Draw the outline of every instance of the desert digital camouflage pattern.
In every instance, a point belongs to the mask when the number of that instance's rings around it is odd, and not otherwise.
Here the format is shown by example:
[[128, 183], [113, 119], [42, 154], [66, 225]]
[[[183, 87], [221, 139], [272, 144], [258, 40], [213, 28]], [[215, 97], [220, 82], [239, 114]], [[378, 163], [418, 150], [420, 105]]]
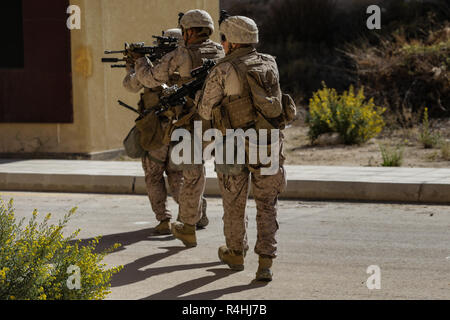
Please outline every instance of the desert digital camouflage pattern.
[[[284, 168], [282, 166], [277, 174], [270, 176], [263, 176], [259, 173], [251, 173], [251, 182], [253, 190], [253, 195], [256, 203], [257, 211], [256, 221], [257, 223], [257, 239], [254, 251], [259, 255], [264, 255], [274, 258], [277, 256], [277, 247], [276, 234], [279, 228], [277, 220], [278, 196], [284, 189], [286, 185], [286, 176]], [[246, 231], [248, 224], [248, 219], [245, 212], [249, 190], [249, 183], [250, 173], [231, 176], [218, 173], [219, 184], [223, 200], [224, 214], [223, 219], [226, 244], [229, 249], [242, 252], [248, 250], [248, 244]]]
[[137, 79], [146, 87], [152, 88], [166, 84], [175, 73], [178, 73], [181, 79], [191, 79], [191, 70], [202, 65], [202, 61], [193, 61], [196, 57], [198, 50], [201, 56], [205, 58], [219, 59], [224, 56], [223, 49], [220, 45], [208, 39], [208, 40], [198, 44], [180, 45], [177, 49], [164, 56], [157, 65], [153, 67], [148, 62], [146, 58], [141, 58], [136, 61], [136, 65], [135, 67]]
[[226, 19], [220, 26], [220, 32], [225, 35], [228, 42], [238, 44], [257, 44], [259, 41], [259, 32], [256, 23], [252, 19], [242, 16], [233, 16]]
[[[250, 177], [257, 210], [257, 239], [254, 251], [259, 255], [264, 264], [260, 263], [256, 279], [267, 281], [271, 280], [270, 266], [265, 259], [271, 260], [277, 257], [277, 247], [276, 234], [279, 228], [277, 220], [278, 196], [286, 188], [287, 179], [281, 156], [279, 170], [273, 175], [261, 175], [260, 171], [250, 167], [243, 172], [236, 174], [226, 174], [218, 172], [219, 185], [221, 190], [224, 210], [223, 220], [224, 224], [224, 233], [228, 252], [223, 248], [219, 248], [219, 257], [232, 268], [239, 269], [244, 266], [233, 265], [231, 261], [236, 260], [236, 253], [244, 255], [248, 248], [247, 233], [248, 219], [245, 212], [250, 183]], [[206, 120], [212, 120], [212, 109], [217, 108], [223, 108], [223, 104], [228, 98], [248, 95], [249, 86], [246, 78], [240, 77], [235, 67], [243, 62], [252, 60], [258, 53], [249, 46], [233, 49], [226, 58], [213, 69], [207, 79], [202, 94], [197, 97], [198, 113]], [[252, 20], [245, 17], [230, 17], [221, 24], [220, 29], [229, 42], [244, 44], [253, 44], [258, 42], [256, 25]], [[274, 74], [278, 83], [278, 69]], [[280, 134], [280, 143], [283, 139], [283, 134]]]
[[221, 103], [223, 99], [227, 96], [241, 95], [242, 91], [242, 86], [236, 71], [230, 62], [224, 62], [219, 64], [213, 69], [208, 77], [207, 82], [204, 88], [201, 99], [198, 104], [198, 112], [201, 117], [206, 120], [212, 120], [212, 108]]
[[[202, 65], [204, 59], [212, 59], [217, 60], [224, 57], [224, 52], [222, 46], [208, 39], [204, 39], [197, 43], [179, 46], [177, 49], [164, 56], [157, 65], [153, 66], [144, 58], [137, 59], [135, 67], [137, 80], [146, 87], [151, 88], [157, 87], [169, 81], [174, 74], [178, 74], [183, 81], [191, 78], [191, 70]], [[192, 165], [192, 168], [183, 169], [183, 182], [179, 197], [179, 216], [181, 221], [186, 224], [195, 225], [200, 220], [204, 206], [203, 196], [205, 185], [205, 170], [203, 165]]]
[[181, 171], [174, 171], [169, 164], [169, 146], [167, 145], [157, 150], [148, 152], [148, 155], [142, 159], [142, 163], [145, 175], [145, 179], [148, 195], [152, 209], [155, 214], [157, 220], [161, 222], [168, 219], [172, 219], [172, 214], [168, 208], [167, 199], [168, 192], [167, 191], [164, 176], [164, 172], [166, 172], [171, 193], [172, 196], [176, 203], [179, 203], [179, 196], [183, 181], [183, 175]]
[[[166, 145], [157, 150], [151, 151], [142, 160], [142, 166], [144, 171], [147, 194], [153, 211], [156, 217], [157, 221], [161, 222], [172, 218], [172, 214], [168, 208], [167, 199], [168, 192], [165, 185], [164, 173], [165, 171], [168, 178], [168, 182], [173, 199], [178, 203], [179, 195], [182, 186], [183, 178], [182, 172], [174, 170], [169, 166], [169, 145]], [[130, 92], [136, 93], [144, 89], [144, 94], [142, 98], [144, 101], [147, 95], [151, 94], [150, 89], [144, 87], [136, 77], [135, 70], [128, 65], [126, 71], [127, 73], [123, 81], [123, 86]], [[160, 230], [164, 233], [170, 232], [168, 225], [166, 230]]]

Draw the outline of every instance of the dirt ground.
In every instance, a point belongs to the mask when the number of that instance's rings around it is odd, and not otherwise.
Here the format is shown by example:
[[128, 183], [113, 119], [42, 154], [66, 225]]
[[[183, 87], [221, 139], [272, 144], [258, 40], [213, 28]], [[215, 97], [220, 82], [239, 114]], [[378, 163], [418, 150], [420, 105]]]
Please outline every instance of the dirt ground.
[[[432, 149], [425, 149], [419, 140], [420, 128], [418, 127], [406, 129], [395, 129], [385, 128], [379, 136], [362, 145], [348, 146], [344, 145], [324, 146], [312, 146], [308, 138], [308, 128], [302, 121], [298, 121], [293, 126], [285, 130], [285, 153], [287, 157], [287, 164], [306, 165], [347, 166], [380, 166], [383, 162], [379, 144], [394, 147], [399, 145], [403, 147], [403, 158], [402, 167], [419, 167], [442, 168], [450, 168], [450, 158], [445, 159], [442, 155], [442, 148], [438, 146]], [[439, 133], [443, 141], [450, 142], [450, 119], [436, 120], [431, 122], [431, 128], [433, 133]]]
[[[442, 148], [438, 146], [432, 149], [425, 149], [419, 141], [420, 127], [405, 129], [395, 129], [385, 128], [381, 134], [377, 137], [360, 146], [356, 145], [352, 146], [340, 145], [320, 146], [316, 145], [312, 146], [308, 138], [308, 128], [302, 120], [298, 120], [290, 127], [285, 130], [285, 140], [284, 151], [287, 158], [286, 164], [290, 165], [339, 166], [381, 166], [383, 161], [380, 149], [380, 144], [394, 147], [400, 145], [404, 148], [403, 156], [402, 167], [409, 167], [450, 168], [450, 156], [443, 158], [442, 153]], [[442, 140], [450, 144], [450, 118], [448, 119], [431, 121], [431, 128], [433, 133], [439, 133]], [[120, 156], [111, 160], [122, 161], [132, 161], [134, 160], [126, 156]]]

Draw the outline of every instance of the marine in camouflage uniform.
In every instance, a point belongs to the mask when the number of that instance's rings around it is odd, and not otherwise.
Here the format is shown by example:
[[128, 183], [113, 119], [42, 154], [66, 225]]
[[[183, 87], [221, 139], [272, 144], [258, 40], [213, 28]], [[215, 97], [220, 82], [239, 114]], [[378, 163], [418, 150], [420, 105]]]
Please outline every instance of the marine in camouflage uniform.
[[[196, 9], [186, 12], [180, 21], [185, 43], [163, 57], [156, 66], [151, 66], [146, 59], [142, 58], [136, 61], [136, 76], [140, 83], [149, 88], [154, 88], [168, 82], [174, 74], [178, 74], [180, 78], [180, 85], [190, 80], [192, 70], [203, 65], [205, 59], [217, 60], [225, 56], [222, 46], [208, 39], [214, 31], [214, 24], [209, 14], [205, 11]], [[183, 183], [179, 197], [179, 215], [180, 221], [172, 224], [172, 233], [183, 242], [187, 247], [197, 246], [195, 230], [197, 223], [206, 218], [206, 201], [203, 196], [206, 181], [204, 165], [183, 164]], [[178, 122], [186, 122], [184, 127], [192, 132], [194, 118], [186, 120], [182, 117]], [[192, 100], [190, 106], [194, 107]]]
[[[164, 171], [168, 179], [168, 183], [174, 200], [179, 204], [179, 196], [183, 181], [182, 176], [182, 172], [173, 168], [169, 164], [169, 145], [164, 145], [156, 150], [148, 151], [146, 155], [142, 158], [142, 165], [144, 172], [147, 192], [152, 209], [159, 223], [155, 229], [155, 233], [160, 234], [171, 234], [170, 226], [170, 222], [172, 215], [167, 203], [167, 191], [164, 176]], [[123, 81], [123, 85], [129, 92], [138, 93], [143, 89], [144, 91], [141, 96], [141, 100], [139, 105], [140, 111], [157, 105], [159, 101], [159, 90], [145, 87], [136, 77], [135, 69], [130, 60], [126, 65], [126, 75]], [[182, 39], [181, 29], [169, 29], [163, 35], [173, 37]], [[168, 122], [163, 122], [161, 126], [166, 127]]]
[[[247, 199], [249, 191], [249, 181], [250, 177], [257, 209], [257, 240], [254, 252], [259, 255], [259, 266], [256, 275], [256, 280], [267, 281], [272, 281], [272, 261], [277, 255], [277, 247], [276, 234], [279, 227], [277, 221], [277, 208], [278, 196], [284, 189], [286, 185], [286, 177], [283, 165], [284, 158], [281, 150], [279, 167], [274, 175], [262, 175], [260, 165], [243, 165], [239, 171], [239, 165], [216, 165], [216, 169], [223, 200], [224, 213], [223, 220], [226, 245], [219, 248], [219, 259], [234, 270], [239, 271], [244, 269], [244, 258], [248, 249], [247, 234], [248, 219], [245, 212]], [[258, 43], [258, 30], [254, 21], [246, 17], [234, 16], [226, 19], [220, 26], [222, 41], [227, 57], [219, 62], [211, 72], [206, 81], [202, 95], [198, 97], [198, 112], [203, 119], [212, 120], [213, 127], [221, 129], [214, 117], [215, 110], [226, 109], [230, 103], [241, 103], [235, 111], [240, 112], [246, 108], [251, 112], [254, 107], [252, 103], [256, 98], [249, 99], [250, 93], [250, 85], [246, 77], [247, 69], [255, 61], [259, 63], [259, 70], [270, 70], [259, 75], [273, 85], [273, 95], [281, 98], [281, 91], [279, 87], [279, 76], [274, 57], [257, 53], [253, 45]], [[235, 122], [239, 122], [243, 116], [233, 117], [232, 113], [228, 112], [228, 117]], [[238, 125], [228, 129], [241, 129], [255, 128], [255, 124], [243, 128]], [[258, 124], [258, 119], [250, 118], [254, 120]], [[267, 110], [270, 114], [274, 110]], [[282, 133], [280, 140], [282, 144]]]

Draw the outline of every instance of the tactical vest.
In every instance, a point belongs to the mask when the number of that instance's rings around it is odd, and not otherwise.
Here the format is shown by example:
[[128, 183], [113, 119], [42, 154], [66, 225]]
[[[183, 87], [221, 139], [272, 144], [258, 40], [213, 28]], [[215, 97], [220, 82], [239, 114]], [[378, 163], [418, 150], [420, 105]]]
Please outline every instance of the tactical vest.
[[[171, 144], [171, 138], [173, 131], [179, 128], [185, 129], [192, 133], [194, 126], [194, 121], [202, 121], [204, 131], [211, 128], [211, 122], [204, 120], [198, 115], [194, 100], [195, 96], [191, 97], [186, 97], [187, 101], [186, 105], [182, 107], [178, 106], [170, 109], [166, 114], [169, 115], [169, 124], [166, 128], [163, 141], [167, 144]], [[204, 64], [205, 60], [212, 60], [217, 61], [225, 56], [223, 49], [220, 45], [208, 39], [205, 42], [204, 39], [201, 43], [193, 44], [186, 46], [187, 51], [191, 59], [193, 69], [200, 67]], [[169, 165], [173, 170], [203, 170], [203, 166], [201, 165], [186, 164], [176, 165], [170, 160]], [[176, 85], [180, 86], [192, 80], [190, 77], [181, 77]], [[193, 164], [194, 152], [191, 152], [192, 158], [191, 160]], [[170, 155], [173, 147], [173, 143], [169, 152]], [[193, 151], [194, 146], [192, 148]]]
[[[233, 67], [237, 73], [241, 86], [241, 91], [240, 95], [228, 96], [223, 99], [220, 105], [213, 108], [212, 113], [212, 122], [214, 127], [220, 130], [226, 139], [226, 129], [242, 129], [244, 130], [252, 128], [257, 131], [261, 129], [280, 129], [280, 125], [278, 122], [283, 113], [283, 96], [279, 86], [277, 65], [274, 57], [256, 52], [255, 48], [240, 48], [225, 58], [219, 63], [229, 62]], [[259, 156], [256, 164], [248, 164], [249, 143], [246, 139], [246, 165], [232, 164], [216, 164], [216, 171], [228, 175], [234, 175], [243, 173], [249, 170], [254, 172], [258, 170], [263, 166], [259, 160]], [[267, 145], [267, 152], [270, 153], [270, 145]], [[280, 161], [284, 160], [281, 156]]]
[[278, 77], [278, 70], [275, 58], [269, 55], [256, 52], [252, 47], [238, 49], [233, 53], [221, 60], [221, 63], [228, 62], [232, 65], [238, 76], [241, 86], [241, 95], [226, 96], [221, 103], [212, 110], [213, 124], [217, 128], [225, 135], [226, 129], [248, 128], [263, 129], [284, 129], [287, 124], [294, 120], [296, 112], [296, 108], [295, 104], [290, 96], [281, 92]]
[[[279, 93], [279, 88], [278, 81], [275, 75], [276, 69], [275, 59], [267, 55], [259, 54], [255, 49], [251, 48], [240, 48], [225, 58], [219, 63], [229, 62], [235, 70], [238, 76], [241, 87], [241, 95], [228, 96], [223, 99], [221, 104], [212, 109], [212, 113], [213, 125], [225, 135], [226, 129], [235, 129], [262, 128], [261, 123], [264, 123], [268, 130], [276, 127], [269, 125], [267, 127], [266, 121], [262, 121], [264, 117], [260, 114], [263, 112], [272, 118], [278, 116], [279, 108], [272, 103], [263, 103], [257, 106], [252, 95], [252, 86], [257, 91], [259, 86], [254, 85], [254, 81], [261, 81], [269, 91], [267, 92], [273, 93], [278, 99]], [[264, 101], [267, 95], [266, 92], [258, 92], [258, 96]]]
[[[197, 114], [194, 99], [196, 97], [187, 97], [187, 104], [182, 109], [175, 109], [168, 112], [173, 115], [170, 120], [171, 124], [167, 129], [163, 139], [168, 144], [174, 130], [178, 128], [184, 128], [191, 132], [193, 129], [193, 122], [202, 120], [204, 131], [212, 127], [210, 121], [205, 121]], [[223, 47], [209, 39], [200, 43], [187, 45], [186, 48], [191, 59], [192, 69], [194, 69], [202, 66], [206, 60], [212, 60], [217, 61], [224, 57]], [[190, 77], [181, 77], [176, 84], [180, 86], [192, 80]], [[180, 114], [180, 110], [183, 112]]]

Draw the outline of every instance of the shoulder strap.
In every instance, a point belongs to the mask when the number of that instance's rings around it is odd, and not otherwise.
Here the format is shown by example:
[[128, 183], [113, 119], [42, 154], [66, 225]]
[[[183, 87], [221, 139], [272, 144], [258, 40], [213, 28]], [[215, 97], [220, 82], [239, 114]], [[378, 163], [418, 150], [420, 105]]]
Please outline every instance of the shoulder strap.
[[247, 70], [245, 64], [241, 63], [237, 63], [237, 61], [236, 60], [232, 60], [228, 62], [232, 65], [236, 72], [238, 76], [241, 86], [241, 96], [246, 96], [250, 95], [250, 88], [246, 74]]
[[214, 68], [223, 63], [228, 62], [233, 66], [240, 80], [241, 84], [241, 92], [245, 94], [245, 91], [249, 92], [249, 86], [248, 81], [246, 75], [247, 69], [246, 71], [246, 66], [240, 67], [243, 63], [241, 63], [240, 58], [251, 53], [257, 50], [252, 47], [245, 48], [239, 49], [227, 56], [219, 60]]
[[218, 61], [217, 65], [221, 63], [228, 62], [229, 62], [236, 59], [246, 55], [253, 52], [257, 52], [255, 51], [257, 50], [252, 47], [247, 47], [249, 48], [242, 48], [235, 51], [227, 56], [223, 58]]

